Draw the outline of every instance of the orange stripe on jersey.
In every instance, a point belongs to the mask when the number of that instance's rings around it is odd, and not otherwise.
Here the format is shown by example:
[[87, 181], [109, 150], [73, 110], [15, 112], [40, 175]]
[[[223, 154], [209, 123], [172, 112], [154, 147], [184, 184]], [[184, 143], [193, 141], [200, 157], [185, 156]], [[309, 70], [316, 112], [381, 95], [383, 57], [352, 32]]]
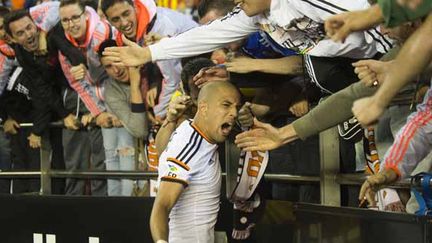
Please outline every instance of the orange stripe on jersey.
[[163, 176], [161, 179], [161, 181], [172, 182], [179, 183], [183, 185], [185, 187], [186, 187], [190, 184], [186, 181], [178, 178], [176, 178], [169, 176]]
[[168, 159], [167, 157], [167, 161], [173, 162], [174, 163], [178, 165], [184, 169], [188, 171], [190, 170], [190, 167], [183, 162], [175, 158], [173, 158], [169, 157]]
[[208, 142], [211, 144], [215, 144], [212, 142], [211, 142], [209, 138], [205, 136], [205, 135], [197, 126], [192, 123], [190, 123], [193, 128]]

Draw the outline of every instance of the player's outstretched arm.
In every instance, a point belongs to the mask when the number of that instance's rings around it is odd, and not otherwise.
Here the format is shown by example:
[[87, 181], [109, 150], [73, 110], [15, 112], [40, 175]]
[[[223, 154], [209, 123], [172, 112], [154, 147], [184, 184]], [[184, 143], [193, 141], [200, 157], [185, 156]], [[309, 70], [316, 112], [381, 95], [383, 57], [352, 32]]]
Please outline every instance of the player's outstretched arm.
[[161, 242], [168, 242], [168, 231], [169, 233], [168, 222], [169, 214], [171, 210], [177, 201], [184, 189], [184, 185], [176, 182], [162, 181], [160, 184], [157, 195], [153, 206], [150, 220], [150, 224], [151, 232], [154, 242], [158, 243]]

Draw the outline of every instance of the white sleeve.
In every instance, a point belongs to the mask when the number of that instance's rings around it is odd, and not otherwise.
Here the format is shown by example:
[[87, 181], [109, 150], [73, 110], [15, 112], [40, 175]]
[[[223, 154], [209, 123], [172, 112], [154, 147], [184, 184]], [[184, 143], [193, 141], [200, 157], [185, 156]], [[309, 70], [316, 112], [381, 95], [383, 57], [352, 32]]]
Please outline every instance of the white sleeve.
[[[380, 32], [379, 27], [375, 27], [365, 31], [351, 34], [344, 43], [335, 43], [329, 39], [320, 41], [316, 47], [310, 52], [307, 54], [318, 56], [348, 56], [354, 58], [369, 58], [375, 55], [377, 51], [385, 53], [392, 48], [393, 41], [389, 38]], [[290, 0], [290, 1], [300, 13], [317, 22], [322, 23], [331, 16], [349, 11], [363, 10], [371, 7], [367, 0], [357, 0], [353, 1], [339, 0], [310, 0], [306, 1], [302, 0]], [[354, 50], [358, 48], [358, 52]]]
[[59, 13], [59, 5], [60, 3], [56, 1], [52, 1], [54, 2], [48, 2], [38, 5], [34, 7], [30, 8], [30, 14], [37, 26], [46, 32], [50, 31], [59, 21], [60, 20]]
[[226, 44], [240, 40], [246, 37], [250, 34], [259, 30], [256, 17], [248, 17], [243, 11], [237, 8], [226, 16], [220, 19], [214, 21], [208, 25], [206, 25], [192, 29], [175, 37], [162, 39], [159, 43], [149, 46], [152, 56], [153, 61], [189, 57], [212, 51], [222, 47]]
[[323, 22], [329, 17], [336, 14], [342, 13], [347, 11], [360, 10], [368, 8], [370, 6], [367, 0], [357, 0], [353, 1], [339, 0], [311, 0], [307, 1], [301, 0], [289, 0], [295, 6], [298, 11], [313, 20], [317, 22]]

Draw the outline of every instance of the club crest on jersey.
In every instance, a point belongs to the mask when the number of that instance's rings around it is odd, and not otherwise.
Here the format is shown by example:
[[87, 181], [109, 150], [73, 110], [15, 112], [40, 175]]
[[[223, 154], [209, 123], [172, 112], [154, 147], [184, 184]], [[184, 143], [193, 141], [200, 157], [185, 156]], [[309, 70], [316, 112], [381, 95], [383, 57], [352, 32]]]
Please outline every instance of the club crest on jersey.
[[172, 165], [169, 165], [168, 163], [169, 169], [171, 172], [178, 172], [178, 168]]

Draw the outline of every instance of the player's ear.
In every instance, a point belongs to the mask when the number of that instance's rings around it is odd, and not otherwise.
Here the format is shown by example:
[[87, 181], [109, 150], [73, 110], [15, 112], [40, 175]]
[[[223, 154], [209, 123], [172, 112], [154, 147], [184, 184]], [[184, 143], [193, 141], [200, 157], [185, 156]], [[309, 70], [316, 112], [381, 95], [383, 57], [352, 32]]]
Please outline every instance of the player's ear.
[[208, 109], [208, 103], [205, 101], [200, 101], [198, 104], [198, 109], [200, 113], [205, 115], [207, 113]]

